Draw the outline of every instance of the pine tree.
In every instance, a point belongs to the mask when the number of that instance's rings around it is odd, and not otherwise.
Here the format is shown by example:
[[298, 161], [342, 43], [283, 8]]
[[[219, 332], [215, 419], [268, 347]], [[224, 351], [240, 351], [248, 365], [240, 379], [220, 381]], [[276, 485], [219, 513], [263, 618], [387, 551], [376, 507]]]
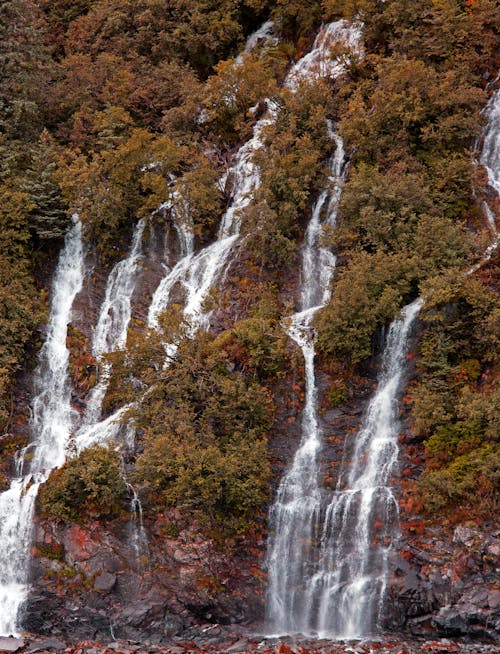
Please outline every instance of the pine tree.
[[38, 143], [32, 154], [31, 163], [27, 170], [23, 189], [29, 196], [33, 207], [28, 218], [29, 227], [39, 240], [56, 239], [62, 237], [66, 231], [68, 224], [67, 208], [63, 202], [58, 185], [54, 179], [56, 167], [54, 147], [48, 133], [44, 130]]

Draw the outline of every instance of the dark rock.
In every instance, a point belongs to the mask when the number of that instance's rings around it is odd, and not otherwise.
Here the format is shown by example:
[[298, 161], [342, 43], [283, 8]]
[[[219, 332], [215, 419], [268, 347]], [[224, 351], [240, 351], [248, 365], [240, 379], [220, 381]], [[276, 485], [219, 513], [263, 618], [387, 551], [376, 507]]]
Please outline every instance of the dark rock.
[[408, 620], [407, 627], [412, 635], [420, 637], [425, 637], [435, 633], [435, 629], [431, 615], [426, 615], [418, 617]]
[[54, 650], [61, 651], [66, 649], [66, 644], [60, 640], [54, 638], [50, 638], [39, 642], [33, 643], [28, 647], [26, 651], [33, 654], [40, 651], [50, 650]]
[[235, 643], [231, 646], [225, 650], [228, 654], [230, 654], [238, 652], [246, 652], [248, 649], [248, 640], [246, 639], [240, 639]]
[[470, 544], [478, 534], [478, 532], [471, 529], [462, 525], [460, 525], [455, 528], [453, 536], [453, 542], [466, 545]]
[[433, 617], [433, 621], [439, 632], [445, 635], [457, 636], [466, 635], [469, 631], [468, 625], [465, 617], [455, 607], [442, 607], [438, 614]]
[[107, 592], [112, 590], [116, 583], [116, 575], [108, 572], [103, 572], [96, 577], [94, 581], [94, 590], [98, 591]]
[[493, 589], [488, 592], [487, 600], [489, 608], [496, 611], [500, 610], [500, 589]]
[[164, 618], [164, 625], [163, 630], [165, 636], [171, 637], [179, 635], [184, 631], [184, 625], [182, 621], [178, 616], [167, 614]]

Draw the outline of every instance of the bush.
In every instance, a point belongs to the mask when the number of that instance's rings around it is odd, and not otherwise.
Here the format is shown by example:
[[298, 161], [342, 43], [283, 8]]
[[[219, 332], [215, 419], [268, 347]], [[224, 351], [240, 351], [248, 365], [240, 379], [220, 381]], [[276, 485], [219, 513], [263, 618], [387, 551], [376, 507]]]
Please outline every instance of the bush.
[[411, 290], [412, 270], [407, 261], [397, 255], [390, 255], [379, 252], [373, 255], [362, 253], [353, 257], [350, 262], [340, 273], [334, 286], [331, 301], [321, 312], [316, 321], [318, 333], [318, 347], [324, 355], [346, 359], [353, 363], [358, 363], [372, 354], [372, 337], [377, 327], [384, 325], [394, 318]]
[[426, 473], [420, 482], [419, 486], [424, 495], [424, 505], [430, 512], [440, 512], [444, 510], [470, 508], [475, 511], [486, 512], [490, 517], [496, 513], [500, 496], [500, 447], [486, 445], [470, 454], [461, 456], [454, 460], [452, 464], [440, 470]]
[[[228, 338], [213, 338], [202, 332], [193, 339], [185, 339], [180, 342], [177, 357], [166, 370], [160, 372], [154, 386], [134, 413], [134, 419], [139, 431], [144, 433], [136, 464], [135, 479], [147, 495], [148, 507], [177, 506], [186, 512], [198, 511], [209, 524], [231, 529], [252, 520], [267, 496], [267, 487], [270, 470], [266, 445], [273, 418], [273, 406], [269, 391], [255, 379], [251, 369], [245, 370], [242, 357], [236, 359], [246, 347], [238, 344], [239, 339], [251, 333], [255, 326], [245, 323]], [[249, 347], [261, 347], [254, 342]]]
[[39, 495], [39, 505], [42, 513], [58, 522], [76, 522], [91, 518], [116, 517], [122, 509], [126, 486], [118, 453], [103, 446], [94, 446], [84, 451], [78, 456], [70, 459], [59, 469], [52, 471], [46, 483], [41, 487]]

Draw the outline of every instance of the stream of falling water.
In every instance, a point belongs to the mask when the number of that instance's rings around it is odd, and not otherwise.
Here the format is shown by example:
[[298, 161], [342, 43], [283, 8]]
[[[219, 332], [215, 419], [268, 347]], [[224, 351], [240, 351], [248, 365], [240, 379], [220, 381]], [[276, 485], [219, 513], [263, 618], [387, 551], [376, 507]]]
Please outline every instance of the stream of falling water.
[[145, 220], [141, 219], [135, 227], [128, 256], [116, 264], [109, 275], [96, 327], [93, 331], [92, 344], [92, 354], [99, 360], [100, 370], [100, 379], [89, 395], [86, 405], [82, 422], [75, 434], [74, 440], [77, 453], [99, 440], [99, 430], [95, 428], [101, 417], [103, 400], [108, 387], [111, 369], [110, 364], [101, 358], [104, 354], [125, 348], [128, 329], [131, 317], [131, 300], [136, 284], [138, 267], [142, 254], [142, 240], [145, 227]]
[[[488, 121], [483, 134], [484, 138], [483, 144], [479, 161], [487, 170], [489, 185], [496, 191], [497, 200], [500, 195], [500, 87], [492, 95], [487, 105], [484, 113]], [[494, 213], [486, 201], [484, 207], [485, 215], [491, 230], [494, 236], [494, 241], [488, 248], [485, 255], [489, 259], [494, 250], [498, 247], [499, 241], [499, 236]]]
[[[254, 126], [252, 138], [243, 145], [236, 154], [234, 162], [228, 172], [228, 177], [232, 182], [232, 192], [228, 208], [221, 220], [217, 240], [196, 254], [191, 250], [186, 253], [163, 279], [154, 295], [149, 311], [148, 320], [149, 327], [158, 327], [158, 315], [167, 307], [171, 299], [172, 290], [179, 284], [183, 286], [186, 294], [183, 312], [192, 332], [209, 324], [210, 313], [203, 310], [203, 304], [210, 289], [225, 268], [230, 254], [239, 235], [241, 223], [241, 212], [252, 200], [260, 184], [260, 175], [258, 166], [254, 161], [254, 154], [264, 146], [264, 135], [266, 127], [275, 122], [277, 109], [272, 102], [267, 101], [267, 112]], [[340, 41], [359, 49], [359, 28], [349, 27], [345, 21], [338, 21], [328, 25], [321, 30], [313, 45], [312, 50], [295, 64], [288, 74], [284, 84], [294, 92], [300, 80], [307, 76], [335, 75], [342, 69], [338, 62], [328, 56], [332, 43]], [[174, 356], [176, 349], [175, 344], [171, 344], [167, 350], [169, 355]], [[262, 27], [262, 34], [269, 35], [270, 25]]]
[[79, 220], [75, 216], [73, 225], [66, 237], [52, 285], [52, 295], [46, 340], [40, 352], [38, 366], [35, 372], [31, 425], [33, 440], [18, 461], [17, 477], [13, 479], [10, 488], [0, 495], [0, 635], [16, 634], [19, 615], [28, 593], [29, 552], [34, 505], [40, 483], [45, 481], [53, 468], [61, 465], [64, 461], [69, 437], [75, 416], [71, 408], [71, 386], [69, 376], [69, 353], [66, 346], [67, 326], [71, 319], [71, 309], [75, 298], [82, 287], [84, 272], [82, 236], [82, 229]]
[[304, 613], [301, 599], [306, 589], [303, 583], [307, 578], [307, 569], [310, 564], [310, 550], [318, 522], [321, 505], [321, 492], [318, 483], [318, 467], [317, 456], [321, 446], [321, 431], [318, 423], [317, 408], [317, 392], [314, 365], [315, 350], [311, 322], [315, 314], [329, 299], [329, 289], [336, 262], [334, 255], [328, 250], [320, 246], [320, 238], [324, 225], [334, 226], [342, 187], [346, 172], [345, 155], [342, 140], [334, 133], [329, 123], [330, 137], [335, 140], [336, 148], [330, 162], [330, 174], [328, 188], [321, 192], [312, 210], [312, 217], [307, 227], [302, 252], [301, 310], [290, 318], [289, 335], [301, 348], [305, 363], [306, 391], [305, 404], [302, 419], [302, 439], [290, 469], [284, 477], [279, 487], [276, 500], [271, 510], [269, 522], [272, 535], [269, 540], [268, 555], [269, 583], [267, 599], [267, 618], [273, 633], [308, 632], [308, 618]]
[[321, 523], [319, 560], [317, 568], [311, 578], [307, 596], [307, 610], [310, 617], [310, 624], [317, 633], [339, 637], [357, 638], [368, 635], [379, 628], [389, 571], [389, 560], [399, 523], [398, 503], [391, 488], [391, 478], [396, 471], [398, 460], [399, 405], [397, 401], [403, 379], [411, 328], [423, 303], [423, 299], [419, 298], [402, 310], [401, 317], [394, 320], [389, 329], [376, 391], [369, 404], [360, 431], [356, 434], [354, 452], [350, 461], [341, 472], [337, 489], [327, 504]]
[[[492, 94], [486, 107], [484, 113], [487, 119], [487, 123], [483, 131], [483, 144], [479, 158], [479, 162], [484, 166], [487, 172], [489, 185], [495, 191], [497, 202], [500, 195], [500, 87]], [[500, 242], [500, 236], [498, 231], [494, 212], [486, 200], [483, 203], [484, 214], [493, 237], [492, 241], [483, 254], [480, 261], [470, 268], [467, 274], [472, 274], [482, 266], [485, 262], [489, 260], [497, 248]]]
[[[292, 317], [288, 333], [302, 349], [305, 362], [306, 394], [302, 422], [302, 440], [290, 468], [281, 481], [275, 502], [270, 511], [270, 533], [268, 549], [269, 582], [267, 600], [267, 618], [270, 631], [274, 634], [301, 633], [314, 636], [337, 638], [362, 638], [380, 628], [389, 573], [389, 563], [393, 540], [398, 530], [399, 508], [389, 483], [397, 468], [398, 452], [398, 396], [403, 381], [409, 334], [423, 304], [421, 297], [402, 309], [401, 316], [391, 324], [383, 354], [377, 388], [369, 404], [360, 429], [355, 438], [354, 453], [343, 464], [336, 491], [328, 496], [318, 485], [318, 454], [321, 447], [321, 436], [317, 413], [317, 392], [314, 368], [314, 342], [309, 327], [320, 297], [326, 292], [334, 261], [315, 249], [315, 241], [309, 237], [317, 231], [324, 193], [318, 199], [306, 236], [303, 252], [301, 300], [303, 310]], [[485, 111], [487, 119], [480, 161], [487, 169], [490, 187], [500, 194], [500, 89], [492, 95]], [[494, 240], [472, 272], [489, 258], [498, 245], [498, 235], [494, 213], [485, 202], [485, 212]]]
[[312, 312], [304, 311], [294, 316], [289, 333], [302, 349], [305, 361], [306, 395], [302, 423], [302, 440], [291, 467], [283, 478], [270, 514], [268, 617], [270, 631], [275, 634], [296, 633], [322, 637], [343, 638], [360, 638], [373, 632], [380, 619], [387, 581], [389, 557], [398, 523], [398, 506], [390, 487], [390, 480], [397, 464], [398, 407], [397, 398], [404, 372], [409, 332], [423, 302], [420, 298], [403, 309], [401, 316], [391, 324], [383, 357], [377, 389], [368, 407], [362, 426], [355, 439], [356, 445], [350, 464], [341, 474], [338, 488], [333, 495], [325, 493], [319, 485], [318, 453], [321, 447], [321, 432], [318, 425], [317, 396], [314, 368], [314, 342], [307, 330]]
[[484, 139], [480, 159], [480, 163], [486, 167], [488, 174], [488, 180], [491, 187], [500, 195], [500, 87], [492, 95], [487, 105], [484, 113], [487, 120], [487, 125], [484, 131]]

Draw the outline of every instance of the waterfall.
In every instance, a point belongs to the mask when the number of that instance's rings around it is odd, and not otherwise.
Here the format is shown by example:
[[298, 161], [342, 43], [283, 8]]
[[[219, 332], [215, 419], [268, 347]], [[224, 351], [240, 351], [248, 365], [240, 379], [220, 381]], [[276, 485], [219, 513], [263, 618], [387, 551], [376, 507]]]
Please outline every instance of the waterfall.
[[[304, 602], [314, 538], [319, 527], [322, 495], [318, 482], [318, 456], [322, 437], [317, 414], [317, 392], [314, 363], [315, 351], [311, 323], [315, 314], [329, 299], [329, 289], [336, 262], [335, 256], [321, 245], [320, 238], [325, 225], [334, 226], [337, 214], [337, 209], [346, 172], [345, 154], [342, 141], [328, 123], [329, 134], [337, 146], [330, 162], [330, 173], [327, 189], [321, 192], [312, 210], [312, 217], [307, 227], [302, 252], [301, 297], [301, 310], [289, 319], [288, 335], [300, 346], [304, 357], [306, 389], [301, 429], [302, 439], [290, 469], [282, 479], [269, 518], [271, 536], [268, 545], [268, 557], [269, 583], [267, 595], [267, 619], [272, 631], [277, 633], [310, 632], [310, 619]], [[329, 25], [320, 32], [311, 51], [292, 70], [286, 82], [291, 89], [295, 89], [301, 76], [307, 76], [318, 72], [332, 76], [338, 75], [343, 69], [336, 60], [324, 57], [324, 48], [329, 48], [333, 41], [344, 42], [357, 52], [361, 52], [361, 26], [350, 26], [343, 20]]]
[[[276, 120], [277, 109], [272, 101], [266, 100], [267, 110], [263, 117], [254, 124], [252, 137], [240, 148], [226, 176], [232, 183], [232, 191], [228, 207], [221, 220], [216, 241], [196, 254], [191, 251], [187, 252], [161, 282], [153, 298], [148, 317], [149, 327], [158, 327], [158, 315], [166, 309], [171, 298], [171, 291], [179, 284], [185, 289], [186, 295], [184, 307], [184, 316], [190, 325], [192, 332], [199, 328], [208, 326], [210, 314], [203, 311], [203, 304], [210, 289], [225, 268], [229, 254], [238, 238], [240, 232], [242, 211], [250, 204], [260, 184], [260, 171], [254, 160], [255, 153], [264, 147], [265, 129]], [[350, 27], [346, 21], [340, 20], [323, 27], [313, 45], [312, 50], [294, 65], [285, 79], [284, 86], [295, 92], [300, 80], [317, 76], [334, 76], [342, 70], [340, 64], [329, 56], [330, 48], [334, 42], [343, 42], [360, 53], [361, 30], [359, 26]], [[263, 30], [268, 33], [270, 25]], [[175, 352], [175, 345], [170, 351]]]
[[136, 283], [136, 273], [141, 254], [143, 233], [145, 228], [145, 222], [142, 218], [137, 224], [134, 230], [130, 251], [127, 257], [115, 265], [108, 278], [104, 300], [101, 307], [99, 316], [92, 340], [92, 352], [94, 356], [98, 357], [107, 352], [111, 352], [125, 347], [128, 328], [131, 316], [131, 299]]
[[[0, 633], [15, 633], [21, 607], [26, 599], [28, 588], [29, 551], [34, 505], [39, 485], [47, 479], [51, 470], [65, 462], [69, 438], [77, 423], [77, 415], [71, 408], [71, 390], [69, 374], [69, 353], [66, 346], [67, 326], [71, 318], [71, 309], [75, 297], [82, 287], [84, 270], [81, 224], [75, 217], [73, 228], [68, 232], [53, 282], [51, 307], [46, 341], [40, 353], [39, 364], [35, 374], [35, 387], [32, 411], [33, 442], [27, 449], [32, 459], [21, 457], [18, 473], [9, 490], [0, 495]], [[186, 217], [189, 207], [181, 206], [180, 196], [172, 198], [179, 201], [178, 214], [172, 206], [174, 225], [179, 237], [180, 251], [179, 260], [165, 275], [154, 295], [148, 315], [148, 326], [157, 327], [159, 314], [171, 303], [173, 287], [182, 288], [185, 296], [183, 312], [192, 332], [209, 323], [210, 313], [203, 308], [210, 289], [227, 269], [229, 256], [239, 238], [242, 212], [252, 201], [260, 183], [259, 168], [254, 162], [255, 153], [264, 147], [265, 128], [275, 121], [278, 109], [271, 100], [266, 100], [266, 114], [254, 125], [252, 138], [243, 145], [237, 153], [227, 175], [233, 185], [228, 207], [222, 218], [217, 238], [212, 244], [195, 253], [192, 227]], [[137, 223], [129, 255], [113, 269], [109, 277], [99, 319], [93, 334], [92, 351], [97, 358], [110, 351], [124, 347], [130, 315], [130, 304], [140, 258], [144, 221]], [[357, 32], [342, 20], [322, 28], [310, 54], [297, 62], [284, 83], [293, 93], [302, 78], [334, 74], [340, 69], [338, 63], [329, 56], [329, 46], [334, 41], [357, 40]], [[84, 416], [74, 435], [76, 450], [80, 451], [97, 441], [101, 442], [116, 435], [118, 421], [129, 407], [125, 406], [100, 423], [101, 408], [109, 377], [109, 368], [102, 364], [101, 380], [89, 397]], [[318, 220], [326, 221], [331, 203], [326, 197], [317, 211]], [[271, 26], [267, 25], [253, 41], [249, 40], [247, 50], [269, 35]], [[310, 236], [311, 247], [317, 248], [319, 233]], [[323, 250], [324, 263], [331, 267], [331, 254]], [[23, 471], [25, 461], [28, 472]]]
[[287, 334], [300, 346], [304, 357], [306, 389], [305, 402], [301, 425], [302, 439], [290, 469], [281, 481], [275, 502], [271, 509], [269, 521], [271, 534], [268, 550], [269, 583], [267, 599], [267, 618], [272, 630], [277, 633], [308, 632], [309, 617], [304, 613], [301, 599], [305, 590], [303, 583], [308, 576], [313, 538], [319, 524], [321, 504], [321, 493], [318, 481], [318, 465], [317, 456], [321, 446], [321, 432], [318, 421], [317, 408], [317, 392], [314, 364], [315, 350], [311, 322], [315, 314], [329, 299], [329, 288], [336, 261], [333, 254], [320, 246], [320, 237], [324, 225], [334, 226], [342, 187], [346, 172], [345, 155], [342, 140], [333, 131], [329, 123], [329, 132], [337, 147], [330, 161], [329, 186], [319, 196], [312, 210], [312, 216], [306, 231], [302, 254], [301, 311], [291, 316]]
[[[314, 342], [310, 329], [311, 320], [318, 307], [328, 301], [328, 284], [335, 262], [332, 254], [317, 248], [317, 236], [327, 192], [322, 192], [315, 205], [302, 250], [301, 312], [292, 316], [288, 333], [302, 349], [305, 363], [306, 391], [302, 423], [302, 440], [290, 468], [281, 481], [275, 502], [270, 511], [270, 535], [268, 547], [269, 582], [267, 600], [267, 619], [272, 633], [300, 633], [339, 638], [358, 638], [370, 634], [380, 626], [389, 571], [389, 559], [398, 523], [398, 504], [390, 486], [391, 478], [397, 469], [398, 397], [403, 379], [409, 334], [424, 301], [420, 298], [405, 307], [389, 329], [376, 390], [369, 404], [349, 458], [345, 457], [336, 491], [328, 495], [318, 484], [318, 454], [322, 445], [317, 413], [317, 394], [314, 369]], [[492, 95], [485, 111], [488, 121], [484, 132], [480, 163], [486, 167], [490, 186], [500, 194], [500, 89]], [[489, 259], [499, 243], [494, 213], [488, 204], [484, 203], [485, 215], [495, 239], [468, 275]], [[342, 184], [337, 184], [333, 202], [338, 202]], [[332, 178], [341, 179], [340, 167]], [[340, 156], [336, 164], [342, 166]]]
[[32, 404], [31, 428], [33, 439], [18, 463], [17, 477], [13, 479], [9, 489], [0, 495], [0, 634], [10, 635], [16, 632], [20, 612], [27, 596], [28, 588], [29, 553], [34, 507], [39, 485], [47, 479], [52, 469], [64, 463], [68, 441], [75, 415], [71, 408], [71, 388], [69, 372], [69, 353], [66, 346], [67, 326], [71, 319], [71, 310], [75, 298], [82, 287], [84, 272], [81, 222], [75, 216], [61, 252], [52, 287], [52, 295], [46, 340], [39, 354], [39, 361], [34, 378], [34, 398]]
[[130, 524], [131, 528], [131, 538], [130, 538], [137, 560], [140, 561], [144, 556], [149, 562], [149, 547], [147, 535], [144, 525], [142, 504], [138, 495], [135, 489], [130, 483], [126, 482], [127, 488], [131, 496], [130, 509], [132, 519]]
[[488, 180], [491, 187], [495, 190], [497, 195], [500, 195], [500, 89], [497, 89], [492, 95], [483, 114], [487, 117], [487, 124], [483, 134], [484, 138], [480, 159], [480, 163], [485, 166], [488, 174]]
[[[110, 272], [107, 282], [104, 299], [101, 306], [96, 327], [93, 331], [92, 346], [92, 353], [97, 359], [104, 354], [125, 348], [128, 329], [131, 317], [131, 300], [136, 284], [138, 267], [142, 254], [142, 240], [145, 227], [145, 220], [141, 219], [137, 224], [134, 230], [130, 250], [126, 258], [118, 262]], [[110, 363], [100, 360], [100, 378], [96, 386], [91, 391], [87, 402], [83, 420], [74, 437], [76, 449], [79, 452], [98, 441], [105, 440], [106, 433], [102, 428], [103, 423], [99, 422], [102, 410], [102, 404], [109, 382], [111, 368]]]
[[[265, 117], [257, 122], [254, 128], [252, 138], [243, 145], [236, 155], [235, 160], [227, 174], [233, 181], [233, 188], [228, 209], [222, 217], [216, 241], [195, 254], [192, 247], [192, 239], [183, 238], [183, 242], [189, 242], [191, 247], [183, 248], [179, 261], [163, 278], [153, 296], [148, 315], [148, 325], [153, 328], [158, 326], [158, 317], [167, 307], [171, 299], [172, 290], [180, 284], [185, 290], [184, 316], [188, 321], [193, 332], [199, 327], [208, 325], [209, 316], [203, 312], [203, 304], [208, 292], [224, 268], [229, 254], [239, 235], [239, 212], [249, 204], [260, 182], [259, 171], [253, 160], [254, 153], [263, 146], [263, 129], [272, 121], [272, 117]], [[178, 229], [188, 229], [183, 221], [175, 221]]]
[[[484, 139], [480, 157], [480, 162], [487, 170], [489, 185], [495, 190], [497, 198], [500, 194], [500, 89], [497, 89], [491, 97], [485, 109], [484, 113], [488, 121], [483, 134]], [[487, 221], [494, 238], [484, 254], [483, 259], [488, 260], [498, 246], [499, 242], [499, 237], [494, 213], [486, 201], [484, 203], [484, 210]]]
[[[390, 328], [377, 390], [371, 402], [359, 434], [351, 468], [341, 476], [348, 479], [347, 485], [330, 496], [320, 488], [318, 455], [322, 444], [317, 408], [317, 391], [314, 366], [315, 348], [311, 323], [316, 311], [328, 301], [330, 284], [335, 265], [335, 255], [320, 246], [320, 235], [324, 224], [334, 225], [346, 167], [342, 142], [329, 125], [330, 134], [337, 144], [331, 163], [330, 188], [320, 193], [312, 212], [302, 248], [301, 311], [290, 318], [288, 334], [300, 347], [304, 356], [306, 393], [301, 427], [302, 439], [291, 466], [282, 479], [269, 518], [267, 620], [272, 633], [300, 633], [325, 636], [360, 636], [372, 631], [379, 614], [385, 591], [392, 532], [397, 524], [397, 506], [389, 485], [397, 460], [397, 397], [403, 373], [409, 331], [422, 302], [417, 300], [403, 310], [401, 319], [395, 320]], [[304, 58], [303, 69], [309, 71], [322, 66], [311, 52]], [[384, 532], [379, 545], [372, 544], [376, 535], [372, 529], [381, 522]], [[358, 29], [354, 29], [345, 39], [352, 47], [360, 38]], [[339, 64], [329, 62], [330, 74], [337, 74]], [[338, 26], [331, 32], [338, 33]]]
[[264, 23], [253, 33], [247, 38], [243, 53], [239, 55], [235, 60], [236, 65], [243, 63], [243, 54], [247, 54], [256, 48], [260, 43], [269, 42], [275, 44], [279, 41], [274, 35], [274, 22], [270, 20]]
[[[484, 110], [484, 114], [487, 118], [487, 123], [483, 131], [483, 142], [481, 152], [479, 158], [479, 162], [485, 167], [488, 177], [488, 183], [495, 192], [497, 199], [500, 194], [500, 89], [497, 89], [492, 95]], [[478, 270], [483, 264], [489, 260], [497, 248], [500, 241], [494, 212], [485, 200], [483, 206], [484, 214], [486, 218], [489, 228], [493, 235], [493, 239], [486, 249], [481, 259], [474, 265], [469, 270], [467, 274], [471, 274]]]
[[397, 399], [403, 377], [410, 330], [423, 302], [420, 298], [403, 309], [401, 316], [391, 324], [385, 348], [376, 392], [370, 402], [360, 430], [355, 438], [355, 449], [351, 461], [340, 474], [337, 490], [329, 496], [321, 490], [318, 481], [319, 470], [317, 455], [321, 447], [321, 435], [317, 415], [317, 394], [314, 375], [314, 346], [311, 339], [296, 333], [296, 318], [289, 333], [303, 349], [306, 368], [306, 396], [302, 422], [302, 441], [291, 467], [282, 480], [270, 517], [271, 532], [269, 558], [268, 619], [272, 633], [301, 633], [323, 637], [357, 638], [370, 634], [376, 627], [381, 613], [389, 571], [388, 567], [394, 533], [398, 523], [398, 505], [390, 487], [391, 479], [397, 465], [398, 406]]
[[394, 320], [389, 329], [376, 391], [370, 402], [361, 427], [355, 438], [355, 448], [350, 462], [340, 474], [337, 489], [326, 507], [321, 527], [319, 562], [310, 580], [306, 599], [309, 611], [315, 606], [317, 612], [311, 625], [317, 633], [345, 637], [361, 637], [369, 634], [379, 627], [389, 572], [389, 562], [393, 539], [397, 534], [399, 514], [398, 503], [391, 489], [391, 478], [397, 469], [398, 458], [399, 406], [397, 400], [404, 374], [409, 335], [413, 324], [423, 303], [423, 299], [419, 298], [401, 310], [401, 317]]

